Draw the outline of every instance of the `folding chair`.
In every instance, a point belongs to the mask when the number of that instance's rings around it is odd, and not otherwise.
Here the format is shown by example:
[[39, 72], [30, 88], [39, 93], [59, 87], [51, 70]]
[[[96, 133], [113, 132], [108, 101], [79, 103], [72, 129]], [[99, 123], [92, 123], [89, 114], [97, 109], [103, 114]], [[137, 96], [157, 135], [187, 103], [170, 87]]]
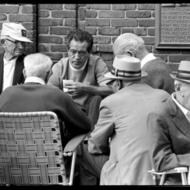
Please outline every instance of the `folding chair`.
[[166, 171], [160, 172], [156, 172], [154, 169], [147, 171], [151, 174], [156, 185], [164, 185], [166, 175], [171, 174], [175, 174], [180, 173], [181, 175], [182, 185], [190, 185], [189, 169], [188, 167], [177, 167]]
[[[32, 184], [41, 185], [72, 185], [74, 173], [76, 156], [76, 148], [85, 137], [85, 135], [81, 135], [76, 137], [69, 141], [65, 148], [65, 153], [63, 150], [58, 119], [55, 113], [51, 112], [41, 111], [43, 112], [23, 112], [17, 113], [5, 112], [0, 113], [0, 185], [34, 185]], [[72, 156], [71, 162], [70, 175], [67, 177], [65, 167], [63, 156]]]

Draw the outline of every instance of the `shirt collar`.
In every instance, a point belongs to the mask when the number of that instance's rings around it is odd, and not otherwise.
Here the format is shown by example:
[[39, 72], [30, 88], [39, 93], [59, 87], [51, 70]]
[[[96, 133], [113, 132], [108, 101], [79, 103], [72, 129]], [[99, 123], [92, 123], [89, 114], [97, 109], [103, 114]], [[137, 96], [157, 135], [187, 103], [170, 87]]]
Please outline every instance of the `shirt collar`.
[[188, 110], [177, 101], [175, 97], [175, 93], [172, 93], [171, 95], [172, 99], [180, 109], [183, 113], [185, 115], [186, 117], [186, 115], [188, 111]]
[[81, 71], [85, 69], [83, 68], [85, 68], [88, 61], [88, 59], [87, 59], [84, 65], [79, 69], [74, 68], [70, 62], [69, 60], [69, 65], [72, 70], [77, 71]]
[[41, 78], [32, 76], [33, 77], [28, 77], [26, 78], [24, 83], [30, 83], [28, 82], [32, 83], [30, 82], [34, 83], [38, 83], [44, 85], [45, 85], [45, 81], [42, 79]]
[[154, 53], [148, 53], [141, 61], [141, 69], [144, 65], [144, 64], [152, 60], [156, 59], [156, 57], [152, 54]]

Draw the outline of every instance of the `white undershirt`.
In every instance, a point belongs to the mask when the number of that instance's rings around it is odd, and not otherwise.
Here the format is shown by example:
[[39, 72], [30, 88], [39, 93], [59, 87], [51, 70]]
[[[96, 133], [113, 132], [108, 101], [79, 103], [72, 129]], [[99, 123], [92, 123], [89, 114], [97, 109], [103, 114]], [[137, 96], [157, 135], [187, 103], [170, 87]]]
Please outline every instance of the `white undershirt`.
[[3, 92], [7, 87], [12, 86], [13, 81], [13, 77], [15, 68], [16, 58], [15, 59], [7, 60], [5, 58], [3, 59], [4, 63], [4, 67], [3, 78]]
[[153, 53], [148, 53], [141, 61], [141, 69], [144, 65], [145, 64], [150, 61], [156, 59], [156, 58]]

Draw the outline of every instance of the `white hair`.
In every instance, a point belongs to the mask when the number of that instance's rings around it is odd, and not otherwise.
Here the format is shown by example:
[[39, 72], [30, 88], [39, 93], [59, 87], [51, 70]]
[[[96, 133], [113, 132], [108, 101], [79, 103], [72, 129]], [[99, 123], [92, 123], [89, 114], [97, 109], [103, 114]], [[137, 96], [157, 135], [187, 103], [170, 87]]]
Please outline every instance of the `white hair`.
[[130, 54], [130, 55], [135, 57], [135, 56], [137, 52], [140, 48], [144, 48], [144, 40], [140, 37], [132, 33], [124, 33], [117, 37], [115, 41], [114, 42], [113, 47], [113, 51], [115, 56], [117, 55]]
[[39, 77], [44, 79], [44, 78], [49, 71], [51, 70], [52, 62], [51, 58], [48, 56], [44, 54], [40, 53], [35, 53], [27, 55], [24, 59], [24, 63], [25, 73], [27, 77], [34, 76]]

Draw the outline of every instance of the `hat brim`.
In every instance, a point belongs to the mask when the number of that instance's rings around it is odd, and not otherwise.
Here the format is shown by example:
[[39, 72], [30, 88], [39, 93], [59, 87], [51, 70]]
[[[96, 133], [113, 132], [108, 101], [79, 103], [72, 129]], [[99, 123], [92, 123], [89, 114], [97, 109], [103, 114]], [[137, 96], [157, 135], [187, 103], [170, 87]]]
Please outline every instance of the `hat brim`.
[[17, 40], [23, 42], [27, 42], [32, 43], [32, 42], [29, 38], [25, 37], [9, 36], [3, 35], [2, 34], [1, 39], [12, 39]]
[[175, 80], [182, 81], [180, 82], [190, 83], [190, 80], [187, 80], [176, 77], [177, 73], [178, 72], [173, 72], [170, 74], [171, 78], [173, 78]]
[[114, 75], [110, 72], [106, 73], [104, 76], [111, 79], [128, 80], [127, 81], [139, 80], [147, 76], [148, 75], [147, 72], [143, 71], [141, 71], [141, 76], [135, 77], [118, 77]]

